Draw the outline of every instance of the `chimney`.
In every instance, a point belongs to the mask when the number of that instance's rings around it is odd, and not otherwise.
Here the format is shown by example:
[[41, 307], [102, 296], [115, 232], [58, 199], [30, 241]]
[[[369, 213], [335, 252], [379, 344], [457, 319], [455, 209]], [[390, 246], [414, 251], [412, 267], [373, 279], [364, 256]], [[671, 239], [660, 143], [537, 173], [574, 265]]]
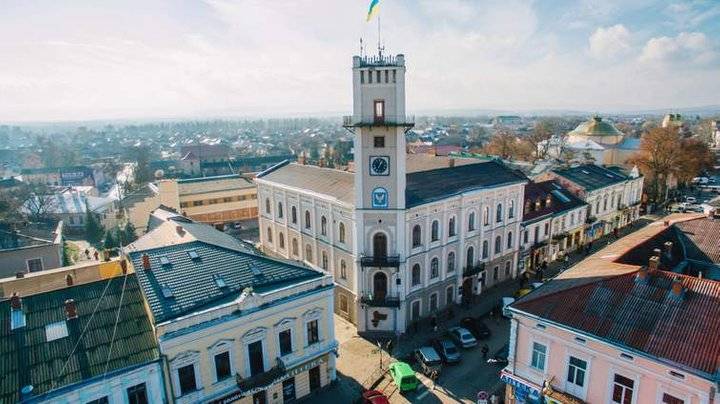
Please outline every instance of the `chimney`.
[[69, 286], [73, 286], [74, 280], [73, 282], [73, 278], [71, 274], [67, 274], [66, 277], [66, 285]]
[[181, 225], [177, 225], [176, 227], [176, 231], [179, 237], [183, 237], [185, 235], [185, 231], [184, 229]]
[[150, 258], [146, 253], [142, 255], [142, 263], [144, 270], [149, 271], [151, 270]]
[[18, 293], [14, 291], [11, 297], [10, 302], [12, 310], [21, 310], [22, 308], [22, 300]]
[[683, 296], [684, 290], [682, 283], [679, 277], [674, 277], [672, 281], [671, 288], [672, 292], [675, 297], [679, 298]]
[[449, 158], [448, 161], [448, 167], [453, 168], [451, 167], [455, 167], [455, 163], [456, 163], [454, 158]]
[[24, 278], [24, 274], [26, 273], [22, 272], [17, 272], [16, 274], [16, 278], [19, 279]]
[[649, 270], [657, 270], [659, 269], [660, 257], [658, 256], [652, 256], [651, 258], [650, 256], [648, 267]]
[[77, 319], [77, 312], [76, 305], [74, 299], [67, 299], [65, 302], [65, 312], [67, 320]]
[[668, 227], [670, 225], [670, 221], [668, 220], [666, 220], [663, 222], [665, 227]]
[[662, 252], [661, 249], [657, 248], [653, 249], [653, 256], [655, 256], [660, 257]]
[[[647, 283], [649, 266], [642, 266], [638, 272], [636, 276], [636, 281], [644, 283]], [[652, 266], [652, 260], [656, 257], [651, 257], [650, 261]]]

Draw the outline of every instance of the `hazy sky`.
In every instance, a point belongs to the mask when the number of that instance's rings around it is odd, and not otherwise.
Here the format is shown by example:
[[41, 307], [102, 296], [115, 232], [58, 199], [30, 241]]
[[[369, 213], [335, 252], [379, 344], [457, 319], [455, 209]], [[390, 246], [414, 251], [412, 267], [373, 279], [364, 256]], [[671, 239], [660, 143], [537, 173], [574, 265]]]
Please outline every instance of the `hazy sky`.
[[[159, 1], [0, 0], [0, 121], [71, 120], [113, 118], [239, 116], [272, 116], [351, 112], [351, 55], [358, 53], [361, 35], [372, 50], [377, 40], [377, 24], [364, 22], [369, 0], [191, 0]], [[596, 111], [681, 107], [720, 104], [720, 1], [581, 0], [551, 1], [380, 0], [382, 36], [388, 52], [405, 54], [408, 66], [407, 85], [409, 111], [438, 111], [454, 109], [566, 109]]]

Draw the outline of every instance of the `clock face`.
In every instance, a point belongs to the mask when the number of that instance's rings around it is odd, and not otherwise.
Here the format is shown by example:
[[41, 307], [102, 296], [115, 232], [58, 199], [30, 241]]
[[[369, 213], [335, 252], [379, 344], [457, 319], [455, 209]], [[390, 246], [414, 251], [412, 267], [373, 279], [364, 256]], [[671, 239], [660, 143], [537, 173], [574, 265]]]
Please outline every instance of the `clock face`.
[[384, 176], [389, 175], [389, 156], [370, 156], [370, 175], [375, 176]]

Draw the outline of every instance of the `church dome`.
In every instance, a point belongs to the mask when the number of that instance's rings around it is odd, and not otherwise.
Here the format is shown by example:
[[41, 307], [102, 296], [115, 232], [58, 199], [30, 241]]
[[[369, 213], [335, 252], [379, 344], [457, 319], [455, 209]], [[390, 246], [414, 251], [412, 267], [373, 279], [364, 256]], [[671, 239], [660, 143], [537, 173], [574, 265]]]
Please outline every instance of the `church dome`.
[[578, 125], [574, 130], [570, 132], [570, 135], [574, 135], [590, 137], [615, 136], [623, 137], [623, 133], [616, 128], [611, 122], [603, 121], [601, 117], [595, 116], [589, 120]]

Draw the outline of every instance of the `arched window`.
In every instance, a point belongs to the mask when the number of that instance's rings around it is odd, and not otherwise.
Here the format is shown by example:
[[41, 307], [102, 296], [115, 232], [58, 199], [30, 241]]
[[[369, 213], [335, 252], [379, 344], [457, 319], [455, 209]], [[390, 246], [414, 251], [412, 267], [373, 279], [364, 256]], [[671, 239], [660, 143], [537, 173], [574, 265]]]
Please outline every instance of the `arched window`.
[[490, 211], [489, 206], [487, 206], [484, 208], [483, 217], [484, 225], [489, 225], [490, 220], [489, 219]]
[[513, 218], [514, 218], [515, 205], [514, 200], [511, 200], [509, 204], [508, 213], [508, 218], [512, 219]]
[[282, 202], [278, 202], [278, 218], [283, 218], [283, 207]]
[[603, 211], [606, 211], [607, 209], [607, 205], [608, 199], [607, 194], [604, 198], [603, 207]]
[[489, 245], [488, 240], [484, 240], [483, 242], [482, 249], [482, 258], [484, 259], [488, 258], [489, 252]]
[[474, 231], [475, 229], [475, 213], [473, 212], [471, 212], [468, 217], [468, 231]]
[[420, 225], [416, 225], [413, 227], [412, 234], [412, 245], [413, 247], [417, 247], [421, 246], [422, 242], [421, 235], [421, 229]]
[[265, 200], [265, 210], [267, 214], [270, 214], [271, 212], [271, 205], [270, 200], [271, 199], [267, 198]]
[[273, 242], [272, 234], [272, 230], [271, 227], [268, 227], [267, 230], [267, 235], [266, 237], [268, 242], [271, 243]]
[[466, 259], [466, 268], [470, 268], [474, 266], [474, 248], [475, 247], [471, 246], [467, 248]]
[[306, 245], [305, 254], [305, 260], [311, 263], [313, 262], [312, 246], [309, 244]]
[[411, 286], [415, 286], [420, 285], [421, 281], [421, 271], [420, 266], [419, 264], [415, 264], [412, 268], [411, 275]]
[[502, 209], [502, 204], [498, 204], [496, 210], [496, 222], [501, 222], [503, 218], [502, 216], [503, 214]]
[[298, 254], [298, 243], [297, 239], [293, 238], [292, 243], [292, 254], [295, 256], [299, 255]]
[[430, 268], [431, 266], [431, 271], [430, 278], [433, 279], [439, 277], [439, 260], [437, 257], [433, 257], [431, 261]]
[[507, 244], [507, 248], [509, 249], [513, 247], [513, 234], [511, 230], [510, 232], [508, 232]]
[[447, 258], [447, 273], [454, 272], [455, 268], [455, 253], [453, 252], [449, 252]]
[[326, 236], [327, 234], [327, 220], [325, 216], [321, 216], [321, 235]]
[[439, 222], [436, 220], [432, 222], [431, 233], [431, 241], [438, 241], [439, 239]]
[[495, 254], [501, 253], [502, 249], [502, 238], [501, 236], [497, 236], [495, 240]]
[[346, 236], [345, 231], [345, 227], [344, 223], [340, 222], [338, 232], [339, 242], [344, 243], [345, 243], [345, 238]]
[[455, 217], [451, 217], [449, 220], [448, 225], [448, 235], [449, 237], [453, 237], [456, 235], [455, 226]]
[[328, 269], [328, 257], [326, 252], [324, 251], [323, 250], [321, 257], [321, 265], [322, 269], [327, 271]]
[[383, 272], [377, 272], [373, 277], [373, 298], [376, 300], [382, 301], [386, 298], [388, 286], [387, 285], [387, 275]]
[[347, 279], [347, 271], [346, 264], [345, 260], [341, 260], [340, 263], [340, 278], [343, 279]]
[[506, 261], [505, 264], [505, 276], [506, 278], [510, 276], [511, 262], [512, 261]]
[[297, 210], [295, 206], [292, 206], [291, 209], [291, 220], [293, 224], [297, 224]]
[[387, 257], [387, 239], [384, 233], [376, 233], [373, 237], [373, 255], [376, 257]]
[[311, 216], [309, 210], [306, 210], [305, 213], [305, 228], [307, 229], [311, 229]]
[[284, 236], [282, 232], [279, 232], [278, 237], [279, 248], [282, 249], [286, 248], [285, 247], [285, 243]]

